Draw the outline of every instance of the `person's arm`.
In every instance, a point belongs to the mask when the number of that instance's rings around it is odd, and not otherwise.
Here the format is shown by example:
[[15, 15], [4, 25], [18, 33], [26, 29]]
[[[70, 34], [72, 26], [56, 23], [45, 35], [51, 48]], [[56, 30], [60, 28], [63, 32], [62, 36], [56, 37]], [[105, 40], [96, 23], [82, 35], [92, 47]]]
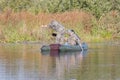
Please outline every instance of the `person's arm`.
[[80, 37], [79, 39], [79, 35], [78, 37], [75, 33], [76, 41], [81, 48], [83, 52], [83, 50], [82, 43]]

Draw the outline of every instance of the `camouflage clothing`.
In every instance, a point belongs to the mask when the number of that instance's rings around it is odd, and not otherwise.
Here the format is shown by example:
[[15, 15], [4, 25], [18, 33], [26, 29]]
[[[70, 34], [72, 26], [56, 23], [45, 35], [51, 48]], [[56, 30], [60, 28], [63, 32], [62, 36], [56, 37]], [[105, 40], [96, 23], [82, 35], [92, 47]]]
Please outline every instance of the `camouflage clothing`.
[[63, 44], [64, 42], [64, 32], [63, 34], [59, 33], [58, 33], [56, 37], [56, 43], [58, 43]]
[[74, 34], [76, 33], [72, 30], [65, 30], [65, 27], [64, 27], [59, 23], [56, 21], [52, 21], [48, 26], [57, 32], [56, 41], [56, 43], [64, 44], [66, 41], [65, 40], [65, 36], [64, 38], [65, 34], [68, 34], [69, 36], [68, 41], [67, 39], [68, 44], [73, 45], [80, 45], [81, 49], [82, 47], [81, 42], [79, 36], [78, 38], [77, 34]]
[[64, 39], [65, 29], [61, 24], [54, 20], [48, 25], [48, 26], [57, 32], [56, 40], [56, 44], [57, 43], [63, 44], [64, 43]]
[[48, 26], [57, 32], [62, 34], [63, 32], [64, 34], [65, 28], [66, 27], [64, 27], [59, 23], [57, 21], [53, 20]]

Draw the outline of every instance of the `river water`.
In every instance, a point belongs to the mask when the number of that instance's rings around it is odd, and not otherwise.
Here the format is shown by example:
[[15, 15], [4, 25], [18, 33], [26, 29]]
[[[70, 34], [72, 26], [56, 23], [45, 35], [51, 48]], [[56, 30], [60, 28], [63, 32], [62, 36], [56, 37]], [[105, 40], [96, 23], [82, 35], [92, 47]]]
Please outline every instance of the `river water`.
[[0, 44], [0, 80], [120, 80], [120, 46], [119, 42], [103, 42], [101, 43], [88, 43], [89, 48], [87, 51], [81, 52], [71, 52], [56, 54], [45, 53], [41, 53], [40, 48], [41, 46], [43, 46], [38, 43], [18, 44]]

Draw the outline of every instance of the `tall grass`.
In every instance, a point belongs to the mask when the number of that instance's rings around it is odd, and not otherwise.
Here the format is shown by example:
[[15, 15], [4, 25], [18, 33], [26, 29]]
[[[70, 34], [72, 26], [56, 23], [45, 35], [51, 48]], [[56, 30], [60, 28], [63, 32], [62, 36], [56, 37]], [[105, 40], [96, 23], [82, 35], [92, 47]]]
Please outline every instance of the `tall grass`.
[[[51, 35], [52, 32], [54, 32], [50, 29], [43, 26], [49, 24], [50, 21], [52, 20], [56, 20], [58, 21], [66, 27], [66, 29], [74, 29], [76, 33], [80, 36], [82, 40], [87, 41], [98, 41], [102, 40], [111, 39], [116, 37], [120, 37], [120, 30], [119, 26], [120, 22], [120, 16], [118, 12], [117, 11], [108, 13], [102, 16], [101, 17], [98, 21], [92, 14], [82, 10], [80, 11], [77, 10], [64, 12], [62, 13], [53, 13], [55, 14], [49, 13], [39, 13], [36, 15], [26, 11], [16, 12], [11, 11], [13, 10], [7, 10], [6, 12], [2, 13], [0, 13], [0, 42], [12, 42], [29, 41], [52, 41], [53, 39]], [[112, 26], [109, 26], [110, 25]]]

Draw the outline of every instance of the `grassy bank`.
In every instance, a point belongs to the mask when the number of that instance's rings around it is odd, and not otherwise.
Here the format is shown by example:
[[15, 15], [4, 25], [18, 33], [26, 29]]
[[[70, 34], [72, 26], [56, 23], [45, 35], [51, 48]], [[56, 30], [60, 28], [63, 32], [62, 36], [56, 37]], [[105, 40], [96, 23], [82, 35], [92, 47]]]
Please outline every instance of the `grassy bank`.
[[53, 39], [51, 35], [50, 35], [53, 31], [50, 29], [43, 26], [46, 25], [52, 20], [56, 20], [60, 22], [62, 24], [67, 28], [70, 29], [74, 29], [76, 33], [80, 36], [83, 41], [91, 42], [95, 41], [96, 42], [105, 40], [109, 40], [117, 38], [120, 38], [120, 26], [119, 28], [120, 22], [120, 13], [117, 11], [112, 11], [105, 14], [100, 17], [100, 19], [96, 19], [96, 17], [92, 15], [92, 14], [85, 11], [78, 11], [76, 10], [59, 13], [39, 13], [36, 15], [29, 12], [22, 11], [20, 12], [14, 12], [11, 10], [7, 10], [7, 11], [0, 13], [0, 42], [13, 42], [30, 41], [53, 41]]

